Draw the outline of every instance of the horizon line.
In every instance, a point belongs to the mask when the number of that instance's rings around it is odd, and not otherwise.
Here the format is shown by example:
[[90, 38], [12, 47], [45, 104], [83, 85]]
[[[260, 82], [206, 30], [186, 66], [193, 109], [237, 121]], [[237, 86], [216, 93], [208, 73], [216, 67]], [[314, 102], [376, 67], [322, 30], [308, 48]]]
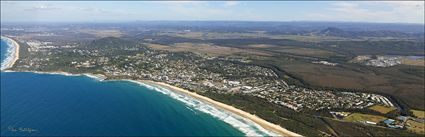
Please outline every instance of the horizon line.
[[306, 20], [299, 20], [285, 21], [265, 20], [119, 20], [121, 21], [113, 20], [109, 20], [89, 21], [3, 21], [0, 19], [1, 24], [6, 23], [20, 23], [24, 24], [29, 23], [124, 23], [145, 22], [264, 22], [273, 23], [271, 22], [278, 23], [301, 22], [322, 23], [357, 23], [378, 24], [396, 24], [415, 25], [425, 25], [425, 21], [424, 23], [412, 22], [377, 22], [357, 21], [334, 21]]

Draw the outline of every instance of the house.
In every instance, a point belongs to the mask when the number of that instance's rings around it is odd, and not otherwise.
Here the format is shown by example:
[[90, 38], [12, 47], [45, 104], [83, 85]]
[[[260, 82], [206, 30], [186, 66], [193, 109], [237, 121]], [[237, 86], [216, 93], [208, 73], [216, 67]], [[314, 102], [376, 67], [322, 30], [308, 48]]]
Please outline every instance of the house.
[[366, 121], [365, 122], [366, 124], [370, 124], [374, 125], [378, 124], [376, 122]]
[[396, 121], [392, 119], [387, 119], [383, 121], [386, 125], [390, 125], [394, 123]]
[[392, 128], [403, 128], [403, 125], [396, 124], [396, 120], [392, 119], [387, 119], [382, 122], [385, 123], [387, 127]]
[[399, 116], [395, 118], [399, 120], [403, 122], [404, 122], [408, 120], [408, 117], [404, 116]]

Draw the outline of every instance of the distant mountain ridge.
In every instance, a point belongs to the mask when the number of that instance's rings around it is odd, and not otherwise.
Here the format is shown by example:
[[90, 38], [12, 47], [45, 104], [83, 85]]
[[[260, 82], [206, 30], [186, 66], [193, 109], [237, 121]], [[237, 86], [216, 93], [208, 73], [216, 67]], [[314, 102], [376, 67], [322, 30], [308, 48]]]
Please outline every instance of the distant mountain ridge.
[[[220, 32], [225, 33], [230, 32], [251, 33], [255, 31], [260, 31], [275, 35], [316, 35], [333, 36], [353, 38], [366, 37], [390, 37], [409, 38], [423, 40], [425, 31], [425, 24], [388, 23], [376, 23], [354, 22], [341, 22], [297, 21], [280, 22], [278, 21], [135, 21], [133, 22], [115, 22], [93, 23], [79, 23], [78, 25], [91, 28], [100, 28], [105, 27], [126, 29], [137, 28], [141, 28], [141, 30], [155, 30], [159, 29], [184, 30], [208, 32]], [[20, 23], [2, 23], [0, 27], [11, 27]], [[61, 23], [52, 27], [72, 26], [76, 23]], [[37, 25], [41, 27], [47, 27], [52, 28], [51, 23], [38, 23]], [[30, 26], [34, 24], [24, 23], [23, 26]], [[9, 30], [1, 30], [4, 32], [11, 31]]]

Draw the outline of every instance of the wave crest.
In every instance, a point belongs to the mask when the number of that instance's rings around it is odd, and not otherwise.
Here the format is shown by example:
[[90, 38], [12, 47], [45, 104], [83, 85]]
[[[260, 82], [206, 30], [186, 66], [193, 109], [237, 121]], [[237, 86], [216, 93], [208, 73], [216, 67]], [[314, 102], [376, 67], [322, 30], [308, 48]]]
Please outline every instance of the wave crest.
[[13, 46], [13, 42], [6, 38], [2, 37], [1, 36], [1, 41], [2, 41], [7, 44], [3, 45], [0, 46], [6, 46], [4, 45], [8, 46], [7, 50], [5, 54], [7, 57], [3, 60], [2, 60], [0, 64], [1, 64], [0, 70], [2, 70], [6, 69], [8, 64], [12, 61], [13, 61], [14, 58], [13, 53], [16, 49], [15, 50], [16, 46]]
[[232, 113], [213, 106], [207, 103], [203, 102], [202, 102], [187, 95], [179, 94], [168, 89], [159, 86], [153, 85], [148, 84], [132, 80], [125, 80], [131, 82], [136, 83], [149, 89], [154, 90], [169, 96], [175, 99], [184, 103], [191, 108], [193, 108], [197, 110], [210, 115], [229, 124], [237, 129], [241, 131], [248, 136], [278, 136], [280, 135], [265, 129], [259, 125], [247, 119]]

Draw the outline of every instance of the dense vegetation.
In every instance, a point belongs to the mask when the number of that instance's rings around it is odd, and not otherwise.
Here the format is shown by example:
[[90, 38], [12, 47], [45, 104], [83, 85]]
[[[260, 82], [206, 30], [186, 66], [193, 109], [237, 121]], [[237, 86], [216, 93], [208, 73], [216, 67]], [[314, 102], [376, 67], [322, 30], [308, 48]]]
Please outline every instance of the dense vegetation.
[[262, 118], [273, 123], [278, 124], [287, 129], [306, 136], [313, 136], [326, 135], [321, 132], [325, 132], [330, 135], [337, 136], [419, 136], [409, 132], [379, 127], [369, 126], [361, 124], [340, 121], [320, 116], [316, 114], [303, 113], [299, 113], [287, 108], [267, 102], [261, 99], [255, 97], [243, 95], [236, 94], [232, 95], [228, 95], [218, 94], [210, 92], [200, 93], [201, 94], [207, 96], [215, 100], [228, 104], [230, 104], [235, 107], [249, 112]]

